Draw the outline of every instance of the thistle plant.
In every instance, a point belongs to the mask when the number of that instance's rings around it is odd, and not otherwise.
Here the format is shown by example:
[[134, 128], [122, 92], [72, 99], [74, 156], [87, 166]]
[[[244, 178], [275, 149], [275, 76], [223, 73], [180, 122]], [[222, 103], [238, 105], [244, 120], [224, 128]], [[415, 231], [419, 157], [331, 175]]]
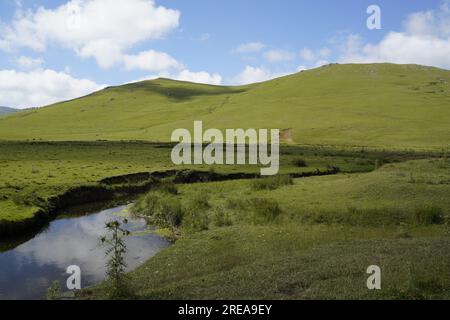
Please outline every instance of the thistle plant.
[[[127, 250], [125, 245], [124, 238], [130, 235], [129, 231], [123, 228], [119, 221], [113, 221], [106, 223], [106, 228], [110, 234], [100, 238], [102, 244], [107, 246], [106, 252], [106, 256], [108, 259], [106, 266], [107, 267], [106, 276], [108, 281], [110, 298], [117, 299], [125, 298], [127, 294], [127, 284], [125, 255]], [[122, 224], [127, 224], [129, 220], [124, 219]]]

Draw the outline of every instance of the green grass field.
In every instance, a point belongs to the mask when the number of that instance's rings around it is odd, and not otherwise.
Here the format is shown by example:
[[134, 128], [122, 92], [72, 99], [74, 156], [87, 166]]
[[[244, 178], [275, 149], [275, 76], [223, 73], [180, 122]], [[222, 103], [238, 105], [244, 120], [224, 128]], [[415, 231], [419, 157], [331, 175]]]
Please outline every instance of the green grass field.
[[[179, 186], [178, 195], [170, 195], [171, 204], [180, 200], [183, 218], [180, 226], [181, 238], [170, 248], [161, 253], [130, 274], [131, 292], [140, 299], [450, 299], [450, 199], [450, 163], [448, 159], [422, 160], [387, 165], [373, 172], [353, 175], [342, 174], [334, 176], [297, 179], [274, 190], [260, 190], [254, 181], [237, 181]], [[371, 265], [382, 265], [383, 283], [381, 291], [369, 291], [366, 286], [366, 269]], [[94, 290], [85, 292], [87, 298], [106, 297], [102, 286]], [[146, 196], [135, 205], [137, 213], [155, 214], [145, 209]], [[275, 215], [267, 215], [268, 210], [273, 210], [272, 202], [278, 203], [279, 209]], [[257, 199], [257, 204], [268, 200], [265, 206], [256, 206], [250, 199]], [[192, 206], [196, 208], [195, 221], [191, 220]], [[420, 173], [411, 180], [410, 172]], [[161, 194], [162, 191], [153, 191], [149, 194]]]
[[[171, 146], [147, 143], [129, 142], [61, 142], [55, 143], [37, 142], [33, 143], [21, 142], [0, 143], [0, 221], [18, 221], [32, 217], [37, 210], [45, 208], [46, 202], [52, 197], [60, 195], [73, 187], [98, 185], [99, 181], [105, 178], [141, 172], [167, 171], [173, 169], [193, 169], [201, 171], [210, 171], [210, 166], [174, 166], [170, 159]], [[427, 154], [418, 154], [404, 155], [400, 153], [366, 152], [347, 150], [334, 150], [325, 148], [291, 147], [286, 146], [281, 149], [281, 167], [280, 172], [284, 174], [288, 173], [299, 174], [305, 172], [313, 172], [317, 170], [326, 171], [328, 167], [335, 166], [346, 172], [358, 172], [371, 170], [379, 159], [385, 159], [395, 161], [405, 158], [423, 157]], [[219, 173], [259, 173], [259, 166], [228, 166], [224, 165], [213, 167]], [[299, 167], [295, 161], [299, 159], [306, 161], [306, 166]]]
[[264, 128], [293, 129], [292, 139], [294, 143], [318, 145], [366, 146], [399, 149], [449, 149], [450, 125], [447, 120], [450, 115], [450, 72], [434, 68], [410, 65], [371, 64], [367, 65], [331, 65], [258, 84], [240, 87], [219, 87], [187, 83], [162, 79], [109, 88], [82, 98], [39, 109], [26, 111], [0, 119], [0, 137], [4, 140], [53, 140], [64, 141], [105, 139], [110, 140], [124, 140], [169, 141], [173, 130], [179, 128], [192, 129], [194, 120], [203, 120], [205, 128]]

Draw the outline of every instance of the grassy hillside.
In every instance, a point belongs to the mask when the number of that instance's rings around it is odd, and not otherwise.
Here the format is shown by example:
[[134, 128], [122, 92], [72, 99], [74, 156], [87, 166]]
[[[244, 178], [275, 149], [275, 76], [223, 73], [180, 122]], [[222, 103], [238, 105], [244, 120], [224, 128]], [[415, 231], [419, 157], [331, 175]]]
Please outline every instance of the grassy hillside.
[[357, 145], [391, 148], [448, 148], [450, 139], [450, 71], [414, 65], [371, 64], [367, 65], [331, 65], [262, 83], [239, 87], [223, 87], [195, 84], [162, 79], [109, 88], [82, 98], [50, 106], [42, 109], [25, 111], [9, 117], [0, 119], [0, 138], [6, 140], [41, 139], [46, 140], [127, 140], [168, 141], [174, 128], [192, 128], [194, 120], [203, 120], [206, 127], [225, 128], [293, 128], [293, 142], [301, 144]]

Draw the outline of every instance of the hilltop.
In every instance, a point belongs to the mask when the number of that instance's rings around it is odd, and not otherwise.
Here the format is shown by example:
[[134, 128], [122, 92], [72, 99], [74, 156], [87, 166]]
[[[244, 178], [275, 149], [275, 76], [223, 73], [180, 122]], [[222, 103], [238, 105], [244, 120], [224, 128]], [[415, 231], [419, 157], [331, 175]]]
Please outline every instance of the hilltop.
[[163, 79], [139, 82], [116, 87], [110, 87], [81, 98], [38, 109], [24, 111], [0, 120], [0, 137], [5, 140], [19, 140], [34, 139], [62, 141], [67, 140], [126, 140], [169, 141], [172, 131], [177, 128], [192, 128], [193, 120], [202, 120], [205, 127], [225, 128], [269, 128], [292, 129], [289, 139], [298, 144], [318, 144], [352, 146], [366, 146], [388, 148], [448, 148], [450, 139], [450, 71], [415, 65], [373, 64], [334, 64], [261, 83], [236, 87], [214, 86]]

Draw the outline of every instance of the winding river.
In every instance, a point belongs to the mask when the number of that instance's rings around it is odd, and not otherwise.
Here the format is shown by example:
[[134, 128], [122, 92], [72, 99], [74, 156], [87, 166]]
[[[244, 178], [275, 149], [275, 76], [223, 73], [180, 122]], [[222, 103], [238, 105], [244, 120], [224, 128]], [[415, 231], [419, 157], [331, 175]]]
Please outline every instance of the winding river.
[[[61, 215], [38, 234], [28, 240], [9, 240], [0, 244], [0, 300], [26, 299], [30, 300], [46, 298], [47, 290], [55, 280], [61, 281], [62, 291], [67, 291], [66, 282], [70, 275], [66, 273], [67, 266], [78, 265], [81, 270], [81, 284], [83, 288], [101, 282], [105, 277], [105, 248], [100, 245], [99, 238], [107, 233], [105, 223], [119, 218], [126, 215], [128, 206], [119, 206], [114, 208], [98, 210], [94, 213], [86, 213], [85, 209]], [[128, 224], [124, 227], [133, 233], [125, 240], [127, 248], [126, 259], [128, 271], [134, 269], [161, 250], [169, 245], [168, 241], [150, 231], [143, 219], [128, 218]]]

